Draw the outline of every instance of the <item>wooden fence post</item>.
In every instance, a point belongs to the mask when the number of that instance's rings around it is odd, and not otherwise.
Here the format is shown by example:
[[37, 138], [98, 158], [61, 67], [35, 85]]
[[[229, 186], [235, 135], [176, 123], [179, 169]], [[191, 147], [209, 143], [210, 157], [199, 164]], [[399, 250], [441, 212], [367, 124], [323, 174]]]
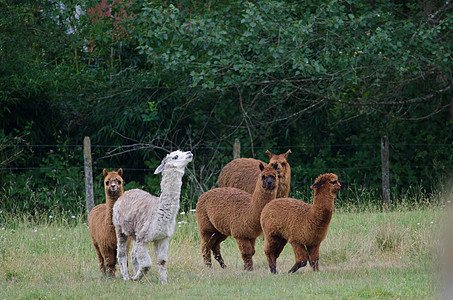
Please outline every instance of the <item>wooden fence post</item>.
[[389, 175], [389, 141], [387, 136], [383, 136], [381, 140], [381, 152], [382, 174], [382, 195], [384, 208], [388, 208], [389, 203], [390, 199]]
[[91, 144], [90, 139], [90, 138], [86, 136], [84, 139], [84, 160], [85, 180], [86, 198], [86, 202], [87, 214], [89, 214], [91, 210], [94, 206], [93, 180], [92, 169]]
[[241, 158], [240, 157], [240, 155], [241, 147], [239, 139], [235, 139], [235, 141], [233, 147], [233, 159]]

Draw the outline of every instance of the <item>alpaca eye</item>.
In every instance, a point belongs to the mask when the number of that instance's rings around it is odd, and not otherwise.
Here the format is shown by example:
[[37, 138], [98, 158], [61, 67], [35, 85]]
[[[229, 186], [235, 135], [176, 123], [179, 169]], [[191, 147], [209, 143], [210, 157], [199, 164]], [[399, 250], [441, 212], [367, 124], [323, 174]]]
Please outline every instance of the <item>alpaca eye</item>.
[[336, 180], [334, 181], [330, 181], [331, 184], [337, 184], [338, 181]]
[[106, 185], [109, 185], [111, 183], [108, 181], [106, 181]]
[[263, 182], [265, 180], [265, 176], [263, 174], [262, 178]]
[[117, 181], [120, 186], [122, 182], [121, 181], [121, 180], [119, 180]]
[[177, 155], [173, 157], [174, 160], [178, 159], [178, 155]]
[[282, 167], [285, 167], [286, 165], [285, 161], [284, 163], [283, 161], [281, 164]]

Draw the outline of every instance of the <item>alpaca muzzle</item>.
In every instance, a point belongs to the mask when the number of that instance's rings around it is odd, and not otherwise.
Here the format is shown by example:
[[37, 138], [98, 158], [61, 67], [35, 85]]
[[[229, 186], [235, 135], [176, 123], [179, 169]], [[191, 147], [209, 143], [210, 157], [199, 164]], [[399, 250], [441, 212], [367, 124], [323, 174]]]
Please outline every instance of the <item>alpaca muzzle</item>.
[[189, 151], [187, 151], [186, 154], [186, 159], [192, 160], [193, 158], [193, 154]]
[[119, 193], [119, 189], [118, 185], [112, 183], [110, 187], [109, 188], [109, 193], [111, 196], [115, 196]]
[[275, 188], [275, 182], [273, 178], [269, 177], [265, 180], [263, 187], [268, 190], [271, 190]]

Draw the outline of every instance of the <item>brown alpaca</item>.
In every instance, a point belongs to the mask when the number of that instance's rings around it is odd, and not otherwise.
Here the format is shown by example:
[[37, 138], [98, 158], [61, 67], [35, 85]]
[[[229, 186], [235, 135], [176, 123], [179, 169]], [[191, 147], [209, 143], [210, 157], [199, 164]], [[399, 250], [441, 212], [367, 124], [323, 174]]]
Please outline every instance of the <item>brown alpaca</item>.
[[201, 238], [201, 246], [204, 263], [208, 266], [211, 266], [211, 250], [222, 268], [226, 267], [220, 253], [220, 243], [225, 240], [229, 235], [235, 238], [242, 256], [245, 270], [253, 270], [253, 262], [252, 258], [255, 252], [255, 239], [263, 233], [259, 221], [261, 212], [264, 206], [270, 201], [276, 197], [278, 182], [277, 164], [265, 166], [259, 163], [259, 179], [255, 181], [256, 187], [253, 195], [239, 189], [230, 187], [217, 188], [208, 191], [201, 195], [196, 206], [196, 213], [199, 230]]
[[[246, 191], [252, 195], [256, 185], [256, 180], [259, 173], [258, 167], [261, 162], [265, 167], [267, 164], [259, 160], [250, 158], [238, 158], [228, 163], [221, 171], [219, 175], [218, 182], [218, 187], [234, 187]], [[278, 164], [278, 171], [279, 183], [276, 198], [288, 197], [290, 191], [291, 175], [291, 169], [289, 164], [287, 161], [288, 155], [292, 152], [289, 149], [285, 154], [276, 155], [267, 150], [266, 152], [270, 159], [269, 164]]]
[[287, 242], [291, 244], [294, 252], [296, 262], [289, 272], [294, 273], [301, 267], [305, 266], [308, 260], [314, 271], [319, 271], [318, 265], [320, 244], [326, 236], [334, 207], [334, 199], [338, 191], [344, 187], [343, 183], [339, 181], [337, 175], [331, 173], [327, 173], [319, 176], [311, 187], [314, 191], [313, 205], [304, 202], [293, 198], [284, 198], [273, 200], [263, 209], [260, 220], [265, 236], [265, 244], [264, 249], [271, 273], [276, 273], [276, 261]]
[[124, 193], [122, 175], [124, 171], [120, 168], [117, 172], [113, 171], [108, 173], [104, 168], [103, 172], [104, 178], [104, 186], [106, 198], [106, 203], [100, 204], [94, 207], [89, 214], [88, 219], [89, 230], [91, 237], [99, 262], [100, 271], [104, 274], [106, 273], [106, 268], [108, 268], [108, 275], [115, 276], [115, 269], [117, 261], [117, 241], [115, 229], [112, 220], [112, 210], [116, 200]]

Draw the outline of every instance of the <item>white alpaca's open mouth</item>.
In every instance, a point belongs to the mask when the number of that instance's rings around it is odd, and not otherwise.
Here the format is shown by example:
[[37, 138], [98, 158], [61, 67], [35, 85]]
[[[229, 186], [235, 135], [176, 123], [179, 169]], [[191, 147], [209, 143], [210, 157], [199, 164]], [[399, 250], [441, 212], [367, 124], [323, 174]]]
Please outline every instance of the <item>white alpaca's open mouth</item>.
[[193, 158], [193, 154], [190, 152], [188, 152], [186, 156], [187, 159], [192, 160]]

